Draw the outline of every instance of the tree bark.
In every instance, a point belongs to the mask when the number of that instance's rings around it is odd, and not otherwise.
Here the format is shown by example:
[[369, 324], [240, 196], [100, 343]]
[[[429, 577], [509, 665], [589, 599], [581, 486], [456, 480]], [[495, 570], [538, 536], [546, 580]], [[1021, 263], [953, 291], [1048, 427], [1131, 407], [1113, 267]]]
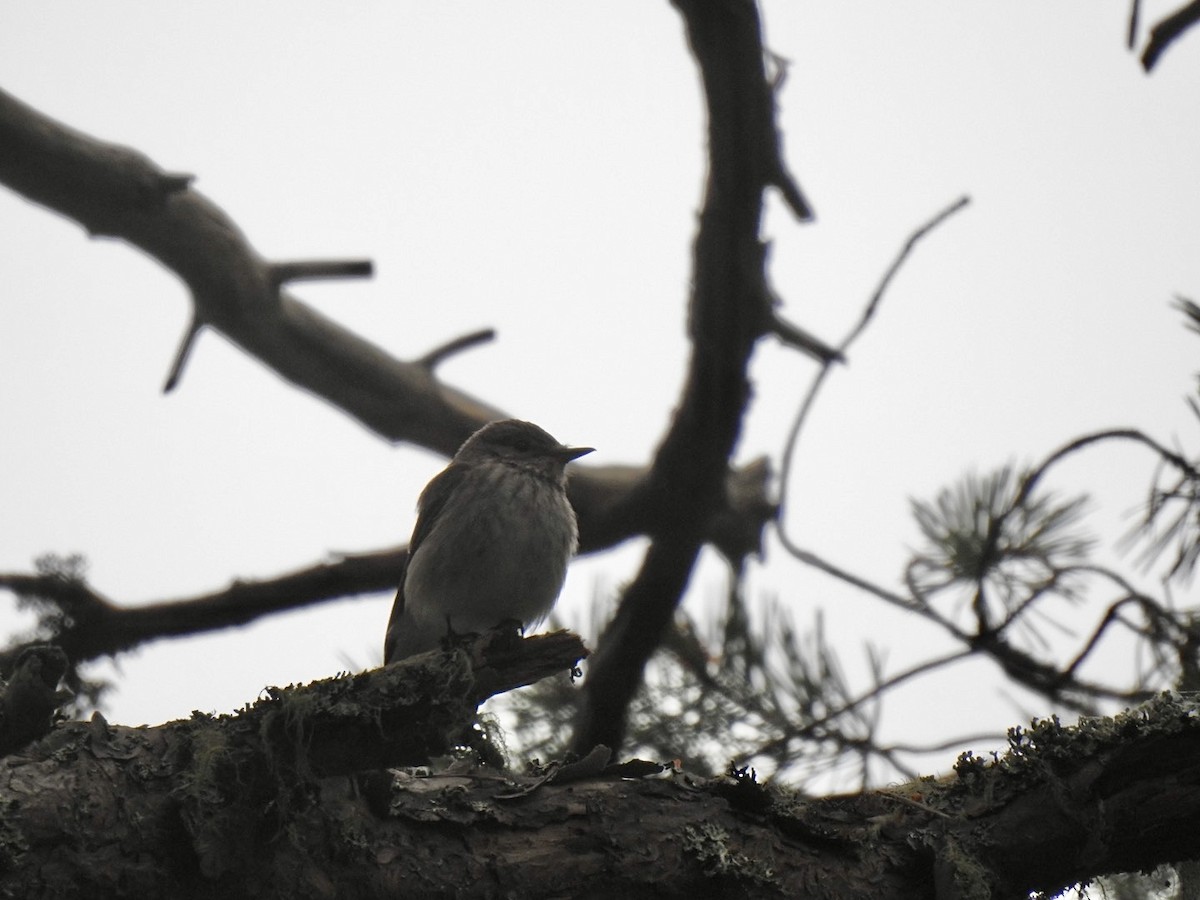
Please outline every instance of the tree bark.
[[[464, 765], [431, 775], [421, 769], [381, 772], [376, 765], [415, 761], [444, 747], [484, 694], [513, 681], [510, 665], [527, 655], [520, 649], [489, 665], [477, 651], [430, 655], [369, 673], [275, 692], [232, 718], [202, 716], [153, 728], [110, 727], [102, 718], [60, 726], [40, 741], [0, 761], [0, 895], [33, 898], [116, 897], [173, 898], [459, 896], [924, 898], [1025, 897], [1030, 890], [1053, 891], [1100, 874], [1143, 868], [1200, 855], [1200, 718], [1196, 706], [1169, 695], [1114, 719], [1094, 719], [1066, 729], [1053, 720], [1012, 731], [1008, 755], [993, 762], [963, 755], [953, 775], [879, 791], [812, 800], [759, 783], [745, 770], [709, 780], [691, 777], [679, 767], [634, 762], [605, 767], [606, 750], [573, 767], [552, 765], [527, 776]], [[560, 633], [547, 643], [543, 660], [571, 658], [571, 642]]]

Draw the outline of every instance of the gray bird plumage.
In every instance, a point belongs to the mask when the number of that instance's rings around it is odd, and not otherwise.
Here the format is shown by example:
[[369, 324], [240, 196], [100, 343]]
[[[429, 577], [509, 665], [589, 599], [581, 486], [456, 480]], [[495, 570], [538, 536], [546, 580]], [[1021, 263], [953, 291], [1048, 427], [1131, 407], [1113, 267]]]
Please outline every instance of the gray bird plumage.
[[484, 632], [510, 620], [529, 628], [542, 620], [552, 608], [564, 582], [567, 566], [577, 547], [577, 520], [565, 493], [566, 463], [593, 450], [563, 445], [534, 423], [503, 419], [483, 426], [464, 443], [446, 468], [429, 482], [419, 498], [417, 519], [384, 643], [386, 663], [436, 648], [447, 635]]

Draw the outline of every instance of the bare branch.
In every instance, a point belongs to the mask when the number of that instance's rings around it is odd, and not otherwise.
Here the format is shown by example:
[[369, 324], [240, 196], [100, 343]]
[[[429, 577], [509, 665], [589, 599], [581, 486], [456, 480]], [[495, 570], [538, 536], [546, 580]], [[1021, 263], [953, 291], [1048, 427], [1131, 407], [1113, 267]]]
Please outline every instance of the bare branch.
[[769, 183], [779, 190], [786, 204], [799, 221], [808, 222], [815, 220], [815, 212], [792, 175], [785, 161], [782, 132], [777, 127], [777, 99], [787, 79], [790, 60], [768, 50], [764, 54], [774, 68], [763, 81], [769, 100], [770, 108], [767, 120], [769, 132], [767, 143], [773, 144], [775, 151], [770, 163]]
[[[866, 705], [880, 700], [888, 692], [913, 679], [936, 672], [968, 659], [974, 655], [974, 650], [960, 650], [922, 662], [885, 679], [881, 679], [871, 688], [838, 704], [821, 715], [805, 720], [795, 721], [776, 738], [735, 756], [732, 765], [739, 766], [748, 764], [758, 757], [774, 757], [791, 744], [798, 742], [826, 740], [845, 731], [840, 722]], [[840, 743], [843, 747], [846, 742], [840, 739]]]
[[181, 340], [169, 372], [162, 389], [164, 394], [172, 392], [177, 386], [203, 325], [200, 319], [194, 315]]
[[[390, 441], [410, 441], [449, 456], [481, 425], [506, 416], [503, 411], [442, 382], [432, 374], [429, 355], [410, 363], [399, 360], [281, 290], [278, 281], [297, 276], [367, 274], [365, 261], [273, 265], [262, 259], [236, 225], [221, 209], [197, 192], [186, 189], [190, 177], [166, 173], [138, 152], [92, 138], [53, 120], [0, 91], [0, 181], [26, 197], [80, 222], [93, 233], [114, 234], [163, 263], [190, 287], [194, 320], [179, 347], [164, 389], [177, 385], [196, 335], [195, 321], [216, 329], [292, 383], [340, 408], [367, 428]], [[587, 553], [659, 527], [651, 499], [644, 490], [646, 469], [635, 466], [574, 466], [569, 491], [580, 521], [581, 547]], [[724, 547], [727, 532], [744, 532], [745, 526], [729, 527], [742, 513], [723, 504], [726, 494], [716, 490], [717, 506], [702, 517], [703, 538]], [[448, 345], [441, 354], [462, 348]]]
[[[884, 274], [858, 322], [822, 365], [800, 407], [789, 433], [782, 454], [779, 493], [781, 499], [777, 530], [785, 547], [798, 550], [786, 533], [786, 519], [784, 506], [789, 493], [793, 460], [802, 428], [834, 361], [843, 360], [850, 347], [871, 321], [891, 282], [918, 242], [947, 219], [968, 205], [969, 197], [963, 196], [938, 213], [910, 235], [897, 256]], [[905, 600], [900, 605], [909, 605]]]
[[[400, 361], [277, 288], [279, 271], [257, 253], [240, 229], [220, 208], [194, 190], [179, 190], [182, 179], [164, 172], [138, 152], [94, 139], [51, 119], [0, 91], [0, 181], [26, 197], [80, 222], [92, 233], [114, 235], [150, 255], [179, 276], [189, 287], [197, 316], [292, 383], [340, 408], [388, 441], [408, 440], [449, 455], [484, 422], [504, 416], [500, 410], [434, 379], [424, 366]], [[357, 274], [364, 270], [362, 261], [353, 263], [283, 265], [282, 274]]]
[[620, 747], [629, 703], [640, 684], [646, 662], [658, 646], [687, 585], [704, 538], [697, 526], [723, 504], [723, 485], [750, 393], [746, 369], [755, 343], [764, 332], [764, 251], [759, 236], [764, 188], [779, 177], [779, 143], [771, 91], [767, 83], [758, 10], [751, 0], [717, 4], [692, 0], [674, 0], [686, 26], [689, 44], [701, 70], [708, 113], [709, 174], [694, 249], [692, 288], [688, 322], [692, 353], [687, 380], [673, 421], [658, 448], [650, 472], [632, 495], [658, 514], [647, 530], [654, 539], [633, 582], [629, 585], [591, 663], [573, 747], [582, 754], [597, 744]]
[[1142, 53], [1141, 62], [1146, 73], [1152, 71], [1165, 51], [1200, 19], [1200, 0], [1190, 0], [1192, 1], [1161, 20], [1151, 28], [1149, 39]]
[[[67, 620], [56, 633], [39, 635], [35, 643], [52, 642], [64, 650], [73, 663], [125, 651], [151, 640], [187, 635], [247, 624], [265, 615], [341, 598], [395, 589], [405, 551], [401, 548], [349, 556], [265, 581], [237, 581], [224, 590], [187, 599], [128, 606], [113, 603], [79, 581], [52, 575], [0, 574], [0, 587], [21, 595], [43, 597], [53, 601], [67, 613]], [[0, 671], [7, 670], [25, 644], [0, 652]]]
[[784, 548], [797, 560], [819, 570], [901, 609], [922, 615], [944, 625], [944, 620], [924, 604], [913, 597], [901, 595], [873, 583], [827, 561], [818, 555], [797, 545], [781, 529], [777, 532]]
[[828, 364], [836, 362], [845, 363], [845, 357], [840, 350], [829, 346], [803, 329], [786, 321], [776, 313], [772, 315], [772, 332], [785, 344], [805, 353], [823, 364]]
[[1124, 606], [1133, 605], [1141, 611], [1154, 631], [1161, 636], [1162, 642], [1176, 648], [1182, 647], [1191, 637], [1191, 629], [1186, 620], [1162, 606], [1157, 600], [1136, 590], [1130, 582], [1119, 574], [1105, 567], [1097, 566], [1081, 566], [1079, 570], [1099, 576], [1115, 584], [1124, 594], [1109, 606], [1091, 635], [1080, 650], [1063, 671], [1070, 678], [1095, 649], [1109, 627], [1120, 620], [1118, 614]]
[[1109, 429], [1081, 436], [1058, 448], [1043, 460], [1041, 464], [1026, 476], [1012, 505], [1014, 509], [1024, 504], [1047, 470], [1061, 460], [1079, 450], [1099, 442], [1110, 440], [1130, 440], [1147, 446], [1160, 456], [1163, 460], [1195, 480], [1200, 480], [1200, 472], [1183, 457], [1167, 448], [1137, 429]]
[[805, 222], [814, 220], [815, 216], [811, 206], [805, 197], [791, 173], [781, 164], [778, 170], [773, 173], [772, 182], [779, 190], [788, 206], [799, 220]]
[[939, 212], [913, 232], [907, 239], [900, 252], [885, 272], [863, 314], [858, 324], [847, 336], [838, 348], [844, 353], [866, 328], [876, 311], [892, 281], [920, 241], [950, 217], [970, 204], [969, 196], [964, 195]]
[[270, 263], [267, 268], [269, 280], [277, 287], [291, 281], [371, 277], [373, 273], [373, 263], [369, 260], [311, 260], [280, 263]]
[[484, 343], [492, 341], [496, 338], [496, 331], [491, 328], [485, 328], [467, 334], [452, 340], [431, 350], [417, 360], [417, 364], [432, 370], [444, 360], [456, 354]]

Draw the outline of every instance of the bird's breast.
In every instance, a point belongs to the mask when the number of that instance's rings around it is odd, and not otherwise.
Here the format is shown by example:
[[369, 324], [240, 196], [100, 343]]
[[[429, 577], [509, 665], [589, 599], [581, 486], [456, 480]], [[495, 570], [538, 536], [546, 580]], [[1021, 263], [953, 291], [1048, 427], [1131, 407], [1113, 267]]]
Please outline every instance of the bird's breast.
[[497, 465], [474, 470], [456, 486], [455, 495], [442, 507], [429, 532], [411, 558], [405, 581], [406, 606], [414, 617], [433, 623], [445, 622], [447, 617], [456, 632], [484, 631], [508, 619], [531, 625], [545, 617], [557, 598], [577, 542], [576, 518], [560, 486], [508, 466]]

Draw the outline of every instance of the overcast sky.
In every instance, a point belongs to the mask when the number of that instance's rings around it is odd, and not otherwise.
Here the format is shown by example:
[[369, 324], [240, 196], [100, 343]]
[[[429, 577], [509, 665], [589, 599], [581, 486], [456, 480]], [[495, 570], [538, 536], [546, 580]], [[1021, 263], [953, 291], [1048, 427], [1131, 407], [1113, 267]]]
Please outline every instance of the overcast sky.
[[[690, 247], [702, 192], [704, 136], [698, 78], [678, 16], [666, 2], [554, 3], [507, 3], [8, 4], [0, 16], [0, 87], [75, 128], [140, 150], [169, 171], [190, 172], [268, 259], [371, 257], [373, 280], [298, 286], [297, 295], [396, 355], [410, 359], [466, 331], [494, 325], [500, 340], [445, 363], [443, 378], [571, 443], [596, 446], [595, 463], [645, 462], [663, 432], [682, 382]], [[875, 284], [912, 229], [963, 193], [973, 203], [919, 246], [846, 366], [829, 381], [802, 439], [788, 499], [790, 532], [810, 550], [893, 588], [916, 538], [908, 498], [930, 497], [965, 471], [1034, 460], [1083, 431], [1131, 425], [1195, 451], [1200, 435], [1183, 402], [1200, 362], [1200, 344], [1169, 305], [1176, 294], [1200, 296], [1199, 37], [1183, 40], [1148, 78], [1124, 46], [1127, 3], [763, 2], [767, 44], [791, 63], [780, 107], [788, 160], [817, 211], [816, 224], [797, 226], [773, 198], [764, 236], [773, 240], [772, 277], [788, 317], [834, 343], [852, 327]], [[27, 570], [43, 551], [86, 553], [93, 587], [123, 604], [183, 597], [408, 539], [419, 489], [445, 462], [424, 450], [387, 445], [339, 412], [293, 389], [213, 332], [202, 335], [179, 390], [164, 398], [160, 389], [191, 311], [181, 282], [141, 254], [0, 191], [2, 281], [0, 571]], [[109, 719], [133, 724], [237, 708], [263, 688], [378, 664], [391, 595], [266, 620], [240, 631], [153, 645], [119, 659]], [[856, 678], [864, 639], [886, 649], [891, 670], [949, 646], [870, 599], [790, 561], [773, 539], [750, 584], [809, 624], [818, 608]], [[885, 735], [911, 737], [914, 716], [939, 730], [1004, 729], [1041, 702], [1002, 691], [993, 667], [980, 662], [951, 683], [916, 685], [884, 720]], [[814, 365], [765, 339], [754, 358], [755, 397], [736, 460], [778, 455]], [[1096, 448], [1061, 472], [1057, 488], [1093, 487], [1100, 534], [1114, 536], [1145, 493], [1153, 460], [1130, 448]], [[574, 566], [561, 609], [582, 625], [638, 564], [633, 546]], [[723, 566], [710, 558], [693, 584], [687, 608], [699, 614], [723, 591]], [[1170, 6], [1145, 3], [1148, 22]]]

